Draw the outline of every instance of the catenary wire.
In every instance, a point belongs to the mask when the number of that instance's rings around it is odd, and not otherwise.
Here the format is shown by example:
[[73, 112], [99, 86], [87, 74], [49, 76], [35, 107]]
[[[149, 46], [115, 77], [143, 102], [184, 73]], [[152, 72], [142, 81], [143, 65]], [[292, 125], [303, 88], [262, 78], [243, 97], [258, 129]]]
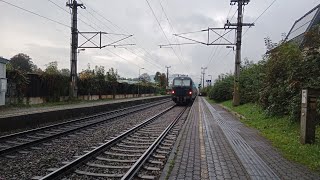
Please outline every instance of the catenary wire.
[[32, 11], [19, 6], [11, 3], [4, 0], [0, 0], [0, 2], [6, 3], [7, 4], [11, 6], [19, 9], [29, 13], [37, 16], [47, 20], [55, 23], [65, 27], [71, 28], [71, 27], [67, 25], [55, 20], [42, 15]]
[[[253, 23], [256, 23], [262, 16], [263, 14], [264, 16], [265, 12], [278, 0], [273, 0], [273, 1], [260, 15], [255, 19]], [[249, 26], [245, 32], [244, 32], [243, 36], [247, 33], [250, 28]]]
[[[150, 4], [148, 1], [149, 0], [146, 0], [147, 3], [149, 7], [153, 14], [153, 15], [155, 18], [159, 26], [162, 31], [162, 32], [164, 35], [169, 44], [171, 44], [161, 25], [155, 14], [155, 13]], [[177, 57], [181, 63], [182, 64], [184, 64], [180, 58], [177, 54], [175, 50], [172, 48], [172, 49], [174, 53]]]
[[[123, 32], [128, 33], [128, 31], [114, 23], [110, 20], [102, 15], [102, 14], [90, 7], [91, 6], [86, 5], [88, 8], [85, 10], [90, 11], [86, 10], [89, 8], [89, 9], [90, 9], [96, 14], [109, 23], [114, 27], [118, 29]], [[151, 53], [144, 48], [138, 45], [139, 47], [141, 49], [138, 49], [141, 53], [143, 51], [139, 50], [142, 49], [148, 56], [145, 56], [145, 58], [148, 58], [151, 62], [155, 62], [155, 65], [156, 63], [158, 67], [158, 62], [154, 61], [152, 57]], [[113, 31], [112, 29], [100, 20], [109, 30]], [[133, 39], [139, 43], [141, 43], [136, 39], [133, 35]], [[128, 51], [132, 53], [134, 53], [128, 49], [125, 49]], [[142, 59], [148, 62], [148, 61], [141, 57], [140, 58]], [[160, 64], [161, 68], [165, 67], [164, 66]], [[89, 13], [90, 14], [95, 17], [93, 13]], [[132, 42], [134, 42], [131, 39], [129, 40]], [[85, 0], [80, 0], [81, 2]]]

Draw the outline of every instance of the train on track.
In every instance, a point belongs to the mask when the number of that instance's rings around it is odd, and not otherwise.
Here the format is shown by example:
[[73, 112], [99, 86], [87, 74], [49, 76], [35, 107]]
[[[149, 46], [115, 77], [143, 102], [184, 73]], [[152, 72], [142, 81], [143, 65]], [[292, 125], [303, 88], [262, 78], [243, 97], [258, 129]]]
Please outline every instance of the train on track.
[[181, 105], [185, 105], [193, 102], [195, 99], [198, 93], [198, 91], [193, 81], [190, 77], [185, 76], [181, 76], [179, 77], [175, 77], [173, 80], [171, 95], [173, 101], [177, 104]]

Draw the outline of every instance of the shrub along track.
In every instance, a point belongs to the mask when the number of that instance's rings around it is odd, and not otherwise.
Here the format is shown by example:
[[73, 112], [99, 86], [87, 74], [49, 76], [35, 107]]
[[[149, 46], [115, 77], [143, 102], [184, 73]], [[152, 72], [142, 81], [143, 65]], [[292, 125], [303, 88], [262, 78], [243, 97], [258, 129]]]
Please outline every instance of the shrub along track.
[[184, 121], [179, 121], [182, 117], [186, 117], [188, 107], [181, 107], [171, 106], [165, 110], [146, 120], [125, 132], [101, 145], [93, 150], [58, 169], [44, 177], [36, 177], [40, 179], [60, 179], [64, 177], [69, 179], [96, 179], [115, 178], [130, 179], [139, 177], [142, 178], [155, 179], [159, 173], [170, 150], [174, 143], [175, 138], [180, 128]]

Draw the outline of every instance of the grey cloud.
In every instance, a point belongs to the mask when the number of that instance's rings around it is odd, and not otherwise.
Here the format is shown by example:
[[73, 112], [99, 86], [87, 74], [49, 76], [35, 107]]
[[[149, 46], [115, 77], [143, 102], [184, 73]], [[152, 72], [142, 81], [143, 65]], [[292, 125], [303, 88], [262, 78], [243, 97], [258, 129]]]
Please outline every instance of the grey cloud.
[[[183, 65], [171, 49], [160, 49], [158, 45], [168, 43], [148, 6], [145, 1], [137, 1], [119, 0], [115, 1], [93, 0], [83, 0], [89, 12], [96, 14], [90, 8], [94, 9], [126, 31], [120, 30], [99, 16], [95, 15], [100, 21], [96, 20], [85, 10], [79, 8], [79, 17], [99, 30], [109, 32], [134, 34], [134, 37], [121, 43], [134, 43], [138, 45], [127, 48], [141, 56], [140, 58], [123, 49], [108, 48], [129, 61], [122, 60], [106, 50], [92, 49], [79, 54], [78, 70], [84, 69], [89, 62], [93, 68], [96, 65], [102, 65], [107, 69], [111, 67], [118, 69], [120, 75], [127, 77], [136, 77], [138, 73], [138, 66], [146, 68], [148, 73], [159, 71], [165, 72], [164, 65], [172, 65], [171, 71], [177, 73], [187, 73], [199, 81], [201, 67], [208, 64], [210, 52], [217, 47], [199, 45], [188, 45], [174, 48], [179, 57], [181, 47]], [[42, 19], [6, 5], [0, 2], [1, 41], [0, 46], [2, 56], [9, 58], [18, 52], [24, 52], [30, 55], [39, 66], [43, 68], [48, 61], [57, 60], [61, 68], [69, 68], [70, 50], [70, 29]], [[314, 0], [295, 1], [283, 0], [277, 2], [256, 22], [256, 26], [251, 28], [243, 39], [243, 47], [242, 56], [255, 61], [260, 60], [265, 51], [263, 37], [270, 36], [275, 42], [279, 40], [282, 32], [288, 32], [295, 20], [314, 7], [318, 2]], [[199, 1], [189, 0], [161, 0], [162, 4], [177, 33], [198, 30], [209, 27], [222, 26], [230, 7], [229, 1], [213, 0], [203, 0]], [[10, 2], [56, 20], [64, 24], [70, 25], [70, 15], [60, 10], [48, 1], [38, 0], [23, 1], [19, 0], [12, 0]], [[216, 78], [218, 74], [233, 71], [234, 67], [234, 53], [226, 54], [230, 51], [224, 47], [218, 47], [218, 50], [206, 72]], [[273, 1], [271, 0], [251, 1], [245, 9], [245, 22], [253, 22], [261, 12]], [[158, 0], [148, 0], [154, 10], [171, 43], [175, 43], [172, 31], [161, 9]], [[79, 20], [79, 31], [94, 30]], [[148, 57], [152, 58], [152, 62], [159, 64], [160, 68], [142, 60], [141, 57], [150, 61]], [[65, 0], [56, 0], [55, 2], [65, 9]], [[196, 34], [192, 36], [201, 39], [206, 37], [205, 34]], [[232, 15], [236, 7], [232, 7], [230, 14]], [[150, 54], [144, 52], [141, 47], [147, 50]], [[108, 57], [106, 59], [96, 57]], [[178, 41], [185, 42], [180, 38]], [[231, 41], [234, 36], [230, 36]]]

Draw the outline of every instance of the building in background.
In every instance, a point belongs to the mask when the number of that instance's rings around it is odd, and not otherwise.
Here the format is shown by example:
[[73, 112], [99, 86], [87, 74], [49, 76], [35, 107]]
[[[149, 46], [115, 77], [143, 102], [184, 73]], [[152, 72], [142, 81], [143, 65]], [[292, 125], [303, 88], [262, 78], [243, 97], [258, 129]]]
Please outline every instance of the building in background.
[[6, 65], [8, 62], [8, 60], [1, 57], [0, 58], [0, 106], [5, 105], [5, 94], [7, 89], [7, 85], [6, 70]]
[[311, 30], [312, 28], [320, 23], [320, 4], [314, 8], [301, 17], [300, 19], [296, 20], [294, 24], [290, 30], [285, 40], [297, 43], [299, 46], [303, 44], [304, 42], [304, 37], [305, 33]]

